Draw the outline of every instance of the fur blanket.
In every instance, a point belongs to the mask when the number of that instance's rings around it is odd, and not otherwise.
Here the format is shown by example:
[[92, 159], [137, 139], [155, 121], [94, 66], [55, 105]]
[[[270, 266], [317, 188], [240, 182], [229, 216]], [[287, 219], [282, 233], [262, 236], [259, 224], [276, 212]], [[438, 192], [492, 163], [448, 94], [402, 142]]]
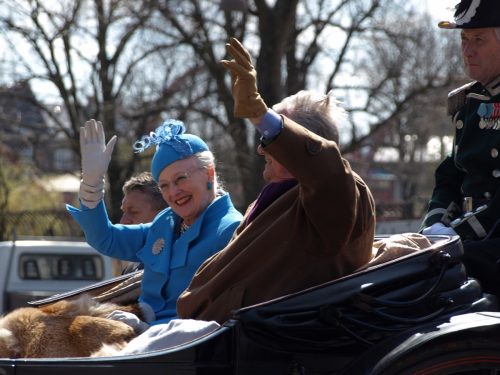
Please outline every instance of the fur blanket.
[[130, 312], [140, 316], [140, 311], [137, 305], [121, 306], [110, 303], [100, 303], [93, 300], [88, 295], [82, 295], [78, 299], [69, 301], [63, 300], [42, 308], [27, 307], [19, 308], [0, 318], [0, 358], [41, 358], [82, 357], [91, 356], [95, 353], [100, 351], [103, 345], [110, 346], [118, 350], [122, 349], [128, 342], [136, 336], [133, 328], [125, 323], [105, 318], [112, 312], [118, 310]]

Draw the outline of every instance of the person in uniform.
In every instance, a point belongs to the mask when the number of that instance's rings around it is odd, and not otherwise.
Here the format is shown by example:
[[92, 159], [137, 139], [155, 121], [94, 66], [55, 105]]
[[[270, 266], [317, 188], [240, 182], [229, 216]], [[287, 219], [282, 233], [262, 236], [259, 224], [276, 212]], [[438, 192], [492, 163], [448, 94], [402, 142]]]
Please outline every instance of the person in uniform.
[[433, 234], [460, 235], [464, 245], [464, 263], [470, 276], [477, 278], [481, 282], [484, 291], [500, 295], [500, 106], [500, 6], [497, 0], [462, 0], [455, 8], [454, 21], [444, 21], [439, 23], [439, 27], [449, 29], [461, 29], [461, 51], [466, 73], [473, 81], [451, 92], [448, 97], [448, 113], [455, 130], [454, 144], [451, 154], [442, 161], [435, 173], [435, 185], [426, 215], [421, 226], [421, 232], [426, 235]]

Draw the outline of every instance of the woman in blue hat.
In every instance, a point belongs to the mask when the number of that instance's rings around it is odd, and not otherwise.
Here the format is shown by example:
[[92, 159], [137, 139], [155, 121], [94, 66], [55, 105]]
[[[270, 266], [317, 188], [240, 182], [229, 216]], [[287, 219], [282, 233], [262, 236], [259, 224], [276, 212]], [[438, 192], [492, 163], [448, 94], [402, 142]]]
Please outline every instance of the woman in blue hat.
[[104, 178], [116, 140], [116, 135], [106, 144], [102, 123], [90, 119], [80, 131], [80, 140], [82, 159], [82, 179], [79, 194], [81, 209], [67, 206], [69, 212], [82, 228], [88, 243], [103, 254], [123, 260], [144, 263], [144, 268], [140, 304], [149, 324], [165, 323], [176, 317], [176, 302], [179, 295], [188, 285], [193, 275], [203, 261], [221, 249], [228, 243], [242, 216], [234, 207], [229, 196], [218, 184], [213, 155], [204, 141], [195, 135], [185, 133], [185, 127], [181, 121], [169, 120], [134, 144], [134, 150], [141, 152], [153, 145], [157, 147], [151, 165], [151, 171], [169, 207], [159, 213], [151, 223], [134, 225], [111, 224], [103, 201], [104, 189]]

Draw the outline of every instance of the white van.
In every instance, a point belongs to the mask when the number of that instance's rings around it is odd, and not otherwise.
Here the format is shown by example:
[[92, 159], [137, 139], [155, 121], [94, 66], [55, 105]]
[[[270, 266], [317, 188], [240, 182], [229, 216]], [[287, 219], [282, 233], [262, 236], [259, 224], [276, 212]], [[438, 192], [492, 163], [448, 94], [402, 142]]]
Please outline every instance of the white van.
[[112, 278], [113, 274], [112, 258], [102, 255], [85, 242], [64, 240], [21, 240], [0, 242], [0, 315], [18, 307], [27, 306], [28, 301], [44, 298], [67, 291], [83, 287], [94, 283]]

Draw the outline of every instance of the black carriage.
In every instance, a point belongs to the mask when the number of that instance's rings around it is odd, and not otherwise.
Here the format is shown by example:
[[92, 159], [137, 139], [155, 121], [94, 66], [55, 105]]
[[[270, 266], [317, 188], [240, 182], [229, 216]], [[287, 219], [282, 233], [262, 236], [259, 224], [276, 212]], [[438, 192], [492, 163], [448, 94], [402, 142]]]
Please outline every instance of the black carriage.
[[[182, 345], [134, 355], [94, 358], [12, 359], [0, 359], [0, 374], [32, 375], [41, 374], [101, 375], [146, 374], [150, 375], [185, 374], [221, 375], [238, 374], [288, 374], [293, 375], [308, 374], [487, 374], [500, 373], [500, 319], [496, 297], [482, 293], [480, 283], [468, 277], [461, 261], [463, 250], [459, 237], [431, 236], [432, 247], [387, 262], [362, 269], [351, 275], [290, 295], [235, 311], [230, 320], [211, 333]], [[35, 305], [45, 305], [64, 298], [73, 298], [81, 293], [90, 293], [100, 299], [110, 290], [122, 292], [112, 294], [121, 300], [133, 294], [141, 275], [136, 273], [33, 303]]]

